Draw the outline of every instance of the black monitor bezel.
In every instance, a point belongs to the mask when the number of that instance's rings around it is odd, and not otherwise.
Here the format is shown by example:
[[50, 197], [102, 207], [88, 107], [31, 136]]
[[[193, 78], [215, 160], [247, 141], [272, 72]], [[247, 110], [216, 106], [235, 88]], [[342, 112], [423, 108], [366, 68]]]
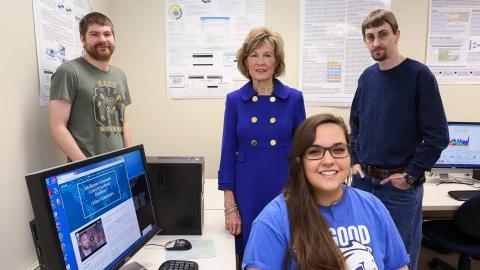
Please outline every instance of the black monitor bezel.
[[[152, 205], [152, 211], [154, 211], [154, 200], [152, 190], [150, 186], [146, 164], [146, 159], [143, 144], [138, 145], [110, 152], [92, 157], [79, 161], [65, 164], [28, 174], [25, 177], [28, 190], [30, 197], [34, 215], [35, 216], [34, 225], [36, 234], [34, 238], [38, 239], [37, 253], [40, 252], [39, 256], [41, 256], [39, 263], [48, 269], [66, 269], [59, 239], [53, 216], [53, 211], [50, 204], [47, 187], [44, 180], [48, 177], [55, 176], [65, 172], [73, 170], [131, 152], [139, 150], [142, 156], [144, 166], [146, 182]], [[128, 253], [110, 269], [118, 269], [124, 264], [153, 237], [160, 231], [157, 220], [155, 220], [155, 227], [147, 234], [145, 238], [141, 241]]]
[[[439, 164], [435, 163], [432, 167], [432, 169], [480, 169], [480, 164], [477, 165], [479, 166], [471, 165], [462, 165], [458, 166], [458, 164]], [[448, 122], [448, 126], [453, 125], [464, 125], [479, 126], [480, 128], [480, 122], [458, 122], [454, 121], [456, 122]]]

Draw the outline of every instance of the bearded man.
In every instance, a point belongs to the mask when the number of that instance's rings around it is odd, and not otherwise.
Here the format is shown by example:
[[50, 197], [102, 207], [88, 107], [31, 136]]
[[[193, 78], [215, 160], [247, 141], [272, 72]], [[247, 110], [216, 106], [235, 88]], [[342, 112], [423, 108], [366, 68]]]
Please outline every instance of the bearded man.
[[109, 64], [110, 60], [115, 48], [114, 28], [110, 18], [96, 11], [83, 16], [79, 24], [80, 39], [84, 48], [83, 56], [64, 63], [58, 68], [52, 77], [50, 95], [49, 127], [52, 137], [70, 161], [76, 161], [92, 156], [126, 147], [131, 146], [131, 134], [125, 114], [125, 109], [131, 102], [126, 76], [121, 70]]
[[437, 81], [428, 67], [421, 63], [402, 55], [398, 48], [400, 32], [396, 18], [391, 11], [375, 10], [366, 17], [362, 24], [363, 40], [372, 57], [377, 63], [365, 69], [358, 81], [358, 86], [352, 103], [350, 117], [350, 142], [352, 166], [352, 186], [372, 193], [384, 203], [395, 223], [410, 257], [409, 270], [416, 270], [421, 243], [423, 184], [425, 180], [425, 171], [429, 171], [438, 159], [443, 149], [447, 147], [449, 140], [447, 121]]

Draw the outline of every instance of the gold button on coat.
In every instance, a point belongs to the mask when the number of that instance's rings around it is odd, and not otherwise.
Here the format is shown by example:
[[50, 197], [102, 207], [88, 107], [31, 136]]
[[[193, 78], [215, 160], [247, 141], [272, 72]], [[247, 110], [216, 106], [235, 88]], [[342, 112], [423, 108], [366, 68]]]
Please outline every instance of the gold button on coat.
[[258, 97], [257, 96], [253, 96], [252, 99], [253, 102], [257, 102], [258, 101]]
[[270, 97], [270, 102], [272, 102], [272, 103], [276, 101], [276, 98], [273, 96]]
[[277, 144], [276, 140], [272, 139], [270, 142], [271, 147], [272, 146], [275, 146]]
[[257, 117], [251, 117], [251, 121], [252, 123], [256, 123], [258, 121]]
[[270, 123], [272, 123], [272, 124], [276, 122], [276, 118], [275, 117], [271, 117], [270, 119]]
[[256, 140], [252, 140], [251, 143], [251, 145], [255, 147], [256, 145], [257, 147], [257, 143], [258, 144]]

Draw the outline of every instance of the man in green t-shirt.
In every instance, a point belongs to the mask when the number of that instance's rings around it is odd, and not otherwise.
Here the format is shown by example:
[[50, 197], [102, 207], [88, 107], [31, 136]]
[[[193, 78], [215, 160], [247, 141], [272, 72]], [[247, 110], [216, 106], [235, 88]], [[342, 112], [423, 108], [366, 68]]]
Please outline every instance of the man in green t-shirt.
[[110, 58], [114, 51], [115, 47], [114, 31], [113, 24], [107, 16], [97, 12], [92, 12], [83, 17], [79, 24], [80, 38], [84, 48], [84, 53], [82, 57], [63, 63], [56, 71], [52, 77], [50, 96], [50, 104], [49, 121], [50, 131], [54, 140], [70, 160], [74, 161], [125, 147], [131, 146], [131, 134], [125, 114], [125, 108], [131, 101], [125, 74], [119, 69], [109, 64]]

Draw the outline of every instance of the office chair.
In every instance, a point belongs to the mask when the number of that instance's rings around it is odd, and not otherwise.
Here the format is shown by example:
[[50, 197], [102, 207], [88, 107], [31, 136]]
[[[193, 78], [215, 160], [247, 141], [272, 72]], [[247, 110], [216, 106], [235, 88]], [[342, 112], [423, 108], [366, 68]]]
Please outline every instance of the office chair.
[[452, 220], [437, 220], [425, 221], [423, 224], [423, 234], [427, 241], [437, 249], [448, 252], [456, 252], [460, 254], [457, 267], [455, 268], [447, 263], [438, 258], [434, 258], [428, 262], [429, 268], [435, 268], [438, 266], [446, 270], [452, 269], [465, 270], [470, 270], [471, 258], [480, 260], [480, 196], [477, 196], [464, 202], [456, 211]]

